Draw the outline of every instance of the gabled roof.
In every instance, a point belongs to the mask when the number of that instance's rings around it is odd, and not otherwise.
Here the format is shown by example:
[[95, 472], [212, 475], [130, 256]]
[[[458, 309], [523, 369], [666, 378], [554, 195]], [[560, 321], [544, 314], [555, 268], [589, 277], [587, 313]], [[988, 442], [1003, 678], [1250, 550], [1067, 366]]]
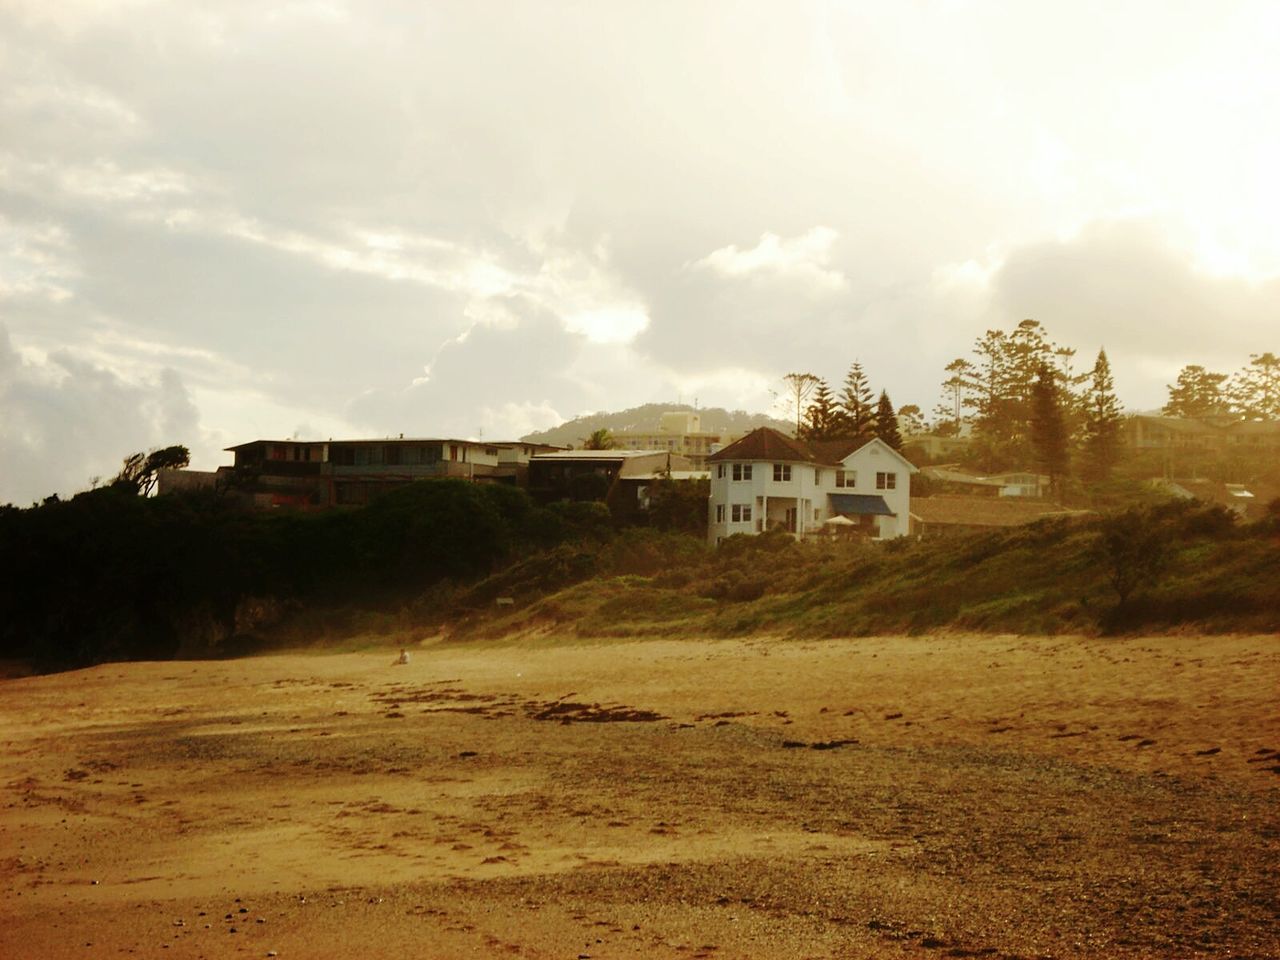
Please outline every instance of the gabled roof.
[[789, 437], [769, 427], [760, 427], [719, 451], [709, 456], [708, 461], [739, 460], [753, 460], [787, 462], [820, 462], [807, 444]]
[[708, 457], [708, 461], [752, 461], [801, 462], [836, 467], [852, 454], [872, 444], [879, 444], [915, 473], [918, 469], [900, 453], [877, 438], [806, 441], [789, 437], [769, 427], [759, 427], [738, 440]]

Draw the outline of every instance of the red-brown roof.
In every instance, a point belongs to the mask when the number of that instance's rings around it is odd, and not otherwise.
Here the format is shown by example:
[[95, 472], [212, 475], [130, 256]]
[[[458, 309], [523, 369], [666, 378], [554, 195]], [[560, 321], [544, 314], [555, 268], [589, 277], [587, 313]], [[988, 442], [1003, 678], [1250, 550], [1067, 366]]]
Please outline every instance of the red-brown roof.
[[732, 460], [760, 460], [813, 462], [815, 458], [813, 454], [804, 443], [789, 437], [769, 427], [760, 427], [707, 458], [709, 461]]
[[1046, 517], [1078, 515], [1088, 511], [1068, 510], [1056, 504], [1013, 497], [999, 497], [935, 496], [911, 499], [910, 511], [914, 518], [925, 524], [983, 527], [1005, 527], [1027, 524]]
[[851, 440], [809, 441], [797, 440], [768, 427], [760, 427], [709, 457], [708, 461], [747, 460], [790, 462], [809, 462], [827, 465], [839, 464], [847, 456], [867, 443], [865, 439]]

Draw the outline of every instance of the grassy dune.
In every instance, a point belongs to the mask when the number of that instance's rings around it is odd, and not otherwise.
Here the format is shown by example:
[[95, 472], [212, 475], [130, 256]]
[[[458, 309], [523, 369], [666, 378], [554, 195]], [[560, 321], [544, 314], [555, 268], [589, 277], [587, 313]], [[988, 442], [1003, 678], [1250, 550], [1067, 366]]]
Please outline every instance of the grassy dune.
[[[736, 539], [708, 552], [684, 538], [639, 531], [603, 549], [562, 548], [554, 555], [528, 559], [477, 585], [457, 599], [451, 631], [459, 640], [513, 636], [550, 630], [586, 637], [640, 637], [666, 635], [744, 636], [759, 633], [800, 637], [854, 636], [946, 630], [1035, 634], [1141, 632], [1267, 632], [1280, 630], [1280, 534], [1274, 521], [1241, 526], [1221, 511], [1172, 503], [1132, 517], [1145, 543], [1129, 544], [1126, 556], [1108, 552], [1105, 536], [1115, 518], [1060, 519], [1003, 531], [921, 542], [797, 544], [784, 534]], [[1135, 575], [1134, 589], [1121, 603], [1113, 580], [1122, 567]], [[495, 606], [500, 595], [513, 598], [512, 606]]]

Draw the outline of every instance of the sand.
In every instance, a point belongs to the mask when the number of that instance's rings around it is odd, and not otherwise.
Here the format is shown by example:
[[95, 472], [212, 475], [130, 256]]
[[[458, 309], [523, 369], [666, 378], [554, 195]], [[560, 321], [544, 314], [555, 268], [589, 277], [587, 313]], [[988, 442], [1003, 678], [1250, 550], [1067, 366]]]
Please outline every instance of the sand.
[[115, 664], [59, 675], [0, 681], [0, 957], [341, 957], [1280, 957], [1280, 637], [1120, 639], [946, 636], [797, 643], [790, 641], [531, 642], [519, 647], [423, 646], [402, 666], [391, 649], [341, 654], [302, 653], [230, 661]]

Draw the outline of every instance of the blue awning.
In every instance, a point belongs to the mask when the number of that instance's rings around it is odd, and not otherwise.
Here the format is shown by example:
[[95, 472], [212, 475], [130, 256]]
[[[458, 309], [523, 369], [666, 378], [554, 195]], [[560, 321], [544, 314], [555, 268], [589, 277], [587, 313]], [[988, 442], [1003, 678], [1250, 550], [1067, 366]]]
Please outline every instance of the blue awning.
[[865, 515], [892, 516], [896, 515], [888, 507], [883, 497], [875, 495], [843, 494], [828, 494], [832, 512], [836, 514], [849, 515]]

